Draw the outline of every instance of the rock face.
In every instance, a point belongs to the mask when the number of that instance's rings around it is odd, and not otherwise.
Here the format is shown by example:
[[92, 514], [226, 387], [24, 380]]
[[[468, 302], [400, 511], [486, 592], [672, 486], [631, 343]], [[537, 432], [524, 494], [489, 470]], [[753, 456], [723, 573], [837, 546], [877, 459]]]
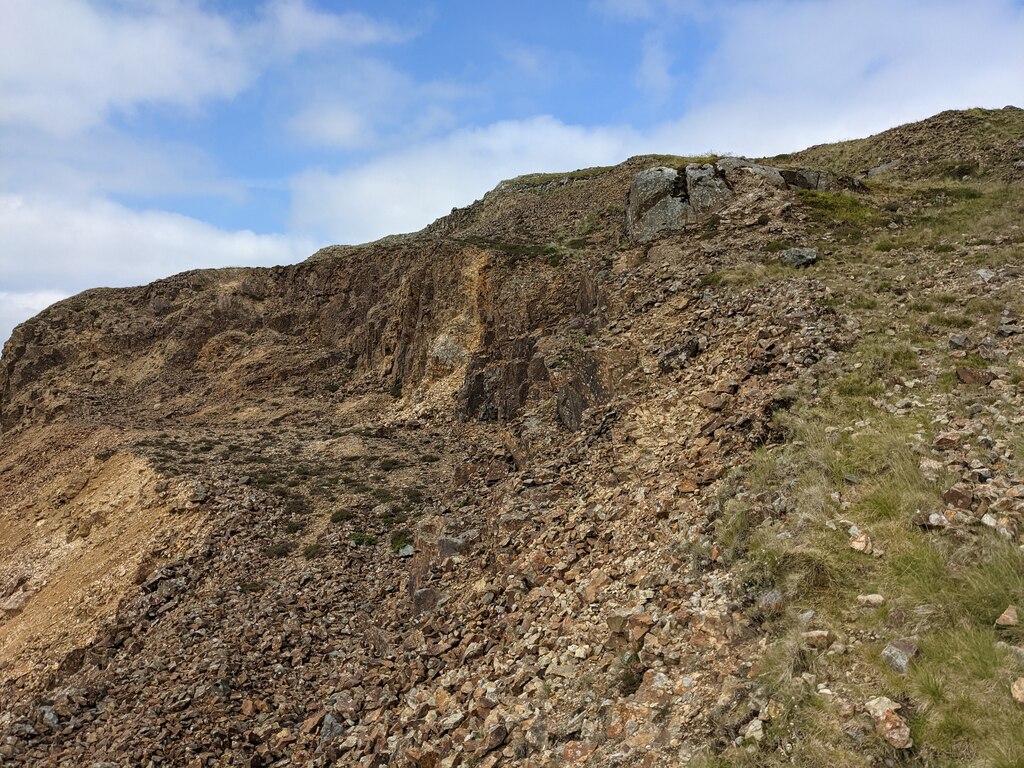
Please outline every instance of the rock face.
[[[857, 186], [853, 181], [845, 181], [823, 171], [799, 170], [783, 170], [758, 164], [741, 158], [725, 157], [713, 163], [688, 164], [681, 168], [659, 167], [646, 169], [635, 175], [629, 190], [626, 203], [626, 232], [633, 243], [647, 243], [667, 234], [707, 220], [708, 216], [723, 208], [738, 193], [755, 186], [777, 189], [837, 190]], [[749, 198], [742, 203], [749, 205]]]

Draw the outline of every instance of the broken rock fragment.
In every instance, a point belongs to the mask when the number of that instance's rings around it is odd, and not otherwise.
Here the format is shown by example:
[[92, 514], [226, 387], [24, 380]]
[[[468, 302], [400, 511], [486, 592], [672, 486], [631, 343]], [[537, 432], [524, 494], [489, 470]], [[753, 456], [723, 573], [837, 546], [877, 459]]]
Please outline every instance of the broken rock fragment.
[[892, 668], [903, 675], [908, 671], [911, 661], [918, 654], [917, 638], [910, 637], [899, 639], [888, 644], [881, 653], [882, 659]]
[[876, 732], [887, 742], [896, 749], [910, 749], [913, 745], [909, 725], [897, 712], [902, 706], [886, 697], [876, 697], [866, 702], [865, 710], [873, 719]]

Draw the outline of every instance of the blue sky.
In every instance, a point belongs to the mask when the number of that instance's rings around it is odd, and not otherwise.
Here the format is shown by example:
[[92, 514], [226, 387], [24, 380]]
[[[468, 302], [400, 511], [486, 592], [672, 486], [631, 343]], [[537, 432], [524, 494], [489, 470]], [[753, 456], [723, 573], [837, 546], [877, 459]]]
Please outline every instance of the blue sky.
[[0, 0], [4, 21], [0, 28], [0, 337], [52, 301], [92, 286], [138, 284], [185, 269], [243, 264], [263, 265], [298, 261], [325, 243], [362, 241], [420, 227], [514, 175], [614, 163], [643, 152], [769, 154], [873, 132], [946, 109], [1024, 103], [1024, 4], [1019, 0], [743, 0], [607, 0], [550, 2], [342, 2], [333, 0]]

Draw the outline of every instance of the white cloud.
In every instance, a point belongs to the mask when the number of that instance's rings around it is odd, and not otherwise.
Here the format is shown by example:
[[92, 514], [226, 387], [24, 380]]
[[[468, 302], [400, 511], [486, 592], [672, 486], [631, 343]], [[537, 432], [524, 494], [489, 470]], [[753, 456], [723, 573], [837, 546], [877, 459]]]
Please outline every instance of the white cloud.
[[666, 47], [665, 41], [662, 35], [658, 33], [649, 33], [644, 40], [642, 48], [642, 58], [637, 77], [637, 83], [639, 87], [657, 102], [665, 102], [671, 94], [675, 86], [675, 80], [670, 70], [675, 58]]
[[310, 106], [304, 109], [290, 120], [288, 126], [290, 130], [305, 141], [310, 143], [342, 149], [354, 149], [372, 144], [375, 138], [370, 127], [358, 112], [342, 105]]
[[188, 217], [162, 211], [135, 211], [101, 199], [73, 204], [60, 200], [1, 195], [0, 200], [0, 293], [3, 297], [0, 336], [5, 340], [15, 322], [20, 322], [51, 299], [96, 286], [119, 286], [140, 284], [181, 271], [194, 268], [292, 263], [310, 255], [317, 246], [312, 240], [281, 235], [261, 235], [248, 231], [225, 231]]
[[329, 44], [345, 44], [349, 46], [362, 46], [374, 44], [402, 42], [410, 37], [410, 33], [355, 12], [337, 14], [324, 12], [311, 8], [301, 0], [276, 0], [264, 6], [263, 17], [255, 29], [253, 36], [257, 46], [268, 46], [279, 55], [288, 57]]
[[58, 194], [64, 198], [79, 198], [102, 194], [128, 195], [140, 197], [166, 195], [213, 196], [239, 200], [246, 194], [242, 182], [225, 178], [215, 159], [196, 147], [176, 141], [144, 139], [119, 131], [101, 128], [63, 139], [48, 138], [42, 141], [36, 132], [23, 128], [0, 128], [0, 191], [16, 191], [22, 194]]
[[293, 179], [292, 221], [296, 229], [328, 236], [338, 242], [351, 243], [366, 241], [388, 234], [419, 229], [450, 210], [453, 205], [466, 205], [504, 179], [529, 172], [562, 170], [618, 162], [640, 143], [638, 135], [628, 128], [589, 128], [567, 125], [551, 117], [538, 117], [527, 120], [499, 122], [483, 128], [458, 130], [443, 138], [382, 157], [355, 169], [334, 173], [311, 170]]
[[453, 120], [449, 107], [467, 95], [465, 87], [446, 81], [419, 81], [381, 60], [365, 56], [359, 56], [323, 63], [313, 72], [303, 71], [303, 79], [313, 79], [315, 83], [297, 85], [309, 102], [286, 123], [288, 131], [305, 144], [342, 150], [379, 149], [383, 146], [395, 146], [419, 140], [440, 129], [452, 127]]
[[867, 0], [814, 3], [775, 1], [746, 3], [721, 10], [720, 40], [704, 63], [694, 89], [696, 106], [679, 120], [654, 130], [653, 137], [665, 148], [712, 149], [761, 155], [796, 150], [815, 143], [860, 137], [946, 109], [976, 106], [999, 107], [1024, 97], [1024, 10], [1005, 0], [972, 3], [936, 2], [895, 3]]
[[400, 31], [356, 13], [329, 14], [313, 10], [300, 0], [279, 0], [262, 6], [255, 21], [239, 22], [203, 9], [185, 0], [170, 0], [127, 11], [130, 6], [102, 7], [80, 0], [6, 0], [0, 36], [0, 123], [26, 125], [54, 136], [68, 137], [103, 123], [109, 114], [145, 104], [164, 104], [193, 110], [209, 100], [230, 98], [249, 86], [263, 70], [282, 60], [330, 44], [362, 45], [403, 39]]

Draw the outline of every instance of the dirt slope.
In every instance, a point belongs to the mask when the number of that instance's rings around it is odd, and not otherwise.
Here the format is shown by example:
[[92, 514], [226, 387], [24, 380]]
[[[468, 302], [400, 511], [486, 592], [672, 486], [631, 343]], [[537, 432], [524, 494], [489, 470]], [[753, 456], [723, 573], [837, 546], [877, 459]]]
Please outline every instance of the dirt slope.
[[[327, 248], [294, 267], [191, 272], [135, 289], [92, 291], [60, 303], [16, 329], [0, 360], [0, 598], [0, 754], [10, 765], [338, 765], [485, 766], [877, 763], [1011, 765], [1024, 722], [1013, 698], [1021, 633], [996, 618], [1024, 600], [1021, 380], [1021, 184], [1023, 118], [1011, 111], [946, 114], [866, 140], [765, 162], [640, 156], [612, 168], [516, 178], [420, 232], [360, 246]], [[928, 168], [979, 156], [978, 174]], [[962, 712], [998, 712], [961, 729]], [[887, 164], [863, 182], [842, 175]], [[909, 665], [892, 667], [895, 641]]]

